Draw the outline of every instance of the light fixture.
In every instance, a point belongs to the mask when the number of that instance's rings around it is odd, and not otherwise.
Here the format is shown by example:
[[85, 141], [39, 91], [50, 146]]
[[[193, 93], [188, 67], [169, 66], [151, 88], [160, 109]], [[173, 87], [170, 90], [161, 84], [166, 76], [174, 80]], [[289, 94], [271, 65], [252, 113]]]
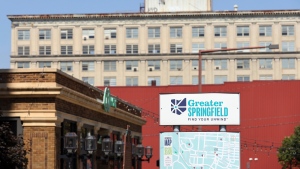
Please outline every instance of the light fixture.
[[118, 157], [122, 156], [122, 155], [124, 151], [124, 142], [119, 140], [115, 142], [115, 153]]
[[112, 153], [112, 144], [113, 144], [111, 139], [109, 138], [104, 138], [102, 141], [102, 152], [104, 152], [105, 156], [108, 156], [111, 151]]
[[91, 135], [90, 131], [89, 133], [88, 131], [87, 136], [85, 139], [85, 149], [90, 155], [94, 153], [93, 152], [97, 149], [96, 142], [96, 137]]
[[136, 154], [138, 158], [142, 158], [144, 155], [144, 148], [142, 144], [138, 144], [136, 147], [136, 151], [135, 156]]
[[66, 149], [68, 154], [72, 154], [76, 152], [78, 147], [78, 137], [76, 133], [74, 132], [68, 132], [64, 137], [64, 149]]
[[146, 146], [145, 149], [145, 155], [147, 159], [150, 159], [152, 156], [152, 147], [150, 146]]

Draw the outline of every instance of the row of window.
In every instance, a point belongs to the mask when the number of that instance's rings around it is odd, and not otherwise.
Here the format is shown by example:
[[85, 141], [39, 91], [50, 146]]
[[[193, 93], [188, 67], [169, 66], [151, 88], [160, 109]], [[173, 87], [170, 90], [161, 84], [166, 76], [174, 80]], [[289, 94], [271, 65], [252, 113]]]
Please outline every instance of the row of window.
[[[289, 51], [294, 51], [295, 49], [295, 43], [292, 41], [285, 41], [283, 42], [282, 43], [282, 51], [286, 52]], [[82, 54], [88, 55], [92, 55], [95, 54], [95, 49], [94, 45], [83, 45], [82, 48]], [[132, 44], [134, 45], [126, 45], [126, 54], [138, 54], [139, 52], [139, 48], [137, 44]], [[104, 54], [116, 54], [117, 52], [117, 46], [115, 45], [104, 45]], [[62, 55], [72, 55], [73, 53], [73, 46], [67, 45], [65, 46], [61, 46], [60, 53]], [[181, 53], [183, 52], [183, 48], [182, 44], [170, 44], [170, 53]], [[152, 54], [153, 53], [161, 53], [160, 48], [160, 44], [149, 44], [148, 47], [148, 53]], [[51, 55], [51, 46], [39, 46], [39, 55]], [[28, 46], [18, 46], [18, 55], [30, 55], [30, 47]], [[200, 49], [201, 50], [205, 49], [204, 43], [193, 43], [192, 46], [192, 53], [198, 53]], [[214, 45], [215, 49], [217, 49], [226, 48], [227, 46], [226, 42], [216, 42]], [[248, 47], [249, 47], [250, 43], [248, 42], [238, 42], [237, 44], [237, 48]], [[271, 42], [259, 42], [259, 46], [267, 46], [271, 44]], [[260, 52], [268, 52], [271, 50], [267, 48], [262, 48], [264, 49], [260, 49]], [[250, 52], [250, 50], [239, 50], [241, 51], [236, 51], [239, 52]]]
[[[126, 76], [126, 81], [125, 85], [128, 86], [138, 86], [138, 77], [136, 76]], [[161, 84], [161, 77], [159, 76], [149, 76], [147, 79], [147, 86], [151, 86], [153, 81], [155, 81], [155, 86], [160, 86]], [[170, 80], [169, 84], [172, 85], [182, 85], [183, 83], [183, 77], [181, 76], [170, 76]], [[106, 86], [116, 86], [116, 77], [112, 76], [114, 77], [104, 77], [103, 80], [103, 85]], [[215, 75], [214, 78], [214, 84], [222, 84], [227, 81], [227, 75]], [[249, 82], [250, 80], [250, 75], [237, 75], [235, 79], [239, 82]], [[295, 74], [283, 74], [282, 76], [282, 80], [295, 80]], [[94, 85], [94, 77], [82, 77], [83, 81], [92, 85]], [[260, 75], [258, 80], [272, 80], [274, 76], [270, 75]], [[197, 86], [198, 82], [198, 76], [192, 76], [192, 84]], [[202, 84], [205, 84], [205, 76], [202, 76], [201, 81]]]
[[[180, 25], [175, 27], [170, 27], [170, 38], [181, 38], [183, 35], [183, 29]], [[259, 36], [272, 36], [272, 25], [259, 25]], [[214, 37], [227, 37], [227, 26], [214, 26]], [[205, 35], [205, 31], [204, 26], [196, 26], [192, 28], [192, 38], [202, 37], [206, 36]], [[117, 28], [104, 28], [104, 39], [113, 39], [117, 38]], [[250, 36], [250, 26], [237, 26], [236, 31], [236, 36]], [[148, 27], [148, 38], [160, 38], [161, 32], [160, 27]], [[282, 25], [281, 34], [283, 36], [294, 36], [294, 25]], [[95, 37], [95, 29], [82, 29], [82, 36], [83, 40], [94, 39]], [[139, 34], [138, 27], [134, 27], [130, 28], [126, 28], [126, 38], [138, 38]], [[60, 35], [61, 39], [73, 39], [73, 29], [60, 29]], [[39, 39], [44, 40], [51, 39], [51, 29], [39, 29]], [[18, 40], [30, 40], [30, 30], [18, 30]]]
[[[294, 58], [285, 58], [281, 59], [282, 69], [295, 69], [296, 59]], [[218, 60], [214, 60], [214, 70], [228, 70], [228, 59], [220, 59]], [[236, 69], [243, 69], [250, 70], [250, 59], [236, 59]], [[161, 60], [147, 60], [148, 71], [155, 71], [161, 69]], [[259, 69], [273, 69], [273, 59], [258, 59], [259, 63]], [[170, 71], [183, 70], [183, 60], [169, 60]], [[104, 61], [104, 72], [112, 72], [117, 70], [117, 61]], [[139, 65], [139, 61], [135, 60], [130, 60], [125, 62], [127, 72], [128, 71], [138, 71]], [[81, 67], [83, 71], [95, 71], [95, 61], [83, 61]], [[73, 61], [66, 61], [64, 62], [60, 62], [60, 69], [63, 71], [73, 71]], [[39, 69], [44, 67], [51, 68], [51, 61], [38, 62]], [[30, 68], [29, 62], [17, 62], [17, 68]], [[198, 60], [192, 60], [192, 70], [198, 70]], [[205, 62], [201, 62], [202, 64], [202, 70], [205, 70]]]

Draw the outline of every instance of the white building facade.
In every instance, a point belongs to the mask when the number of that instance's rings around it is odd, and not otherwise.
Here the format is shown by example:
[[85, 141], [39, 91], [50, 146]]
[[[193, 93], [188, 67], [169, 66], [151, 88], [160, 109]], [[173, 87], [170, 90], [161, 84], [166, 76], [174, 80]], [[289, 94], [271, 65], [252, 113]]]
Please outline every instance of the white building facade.
[[144, 86], [151, 85], [151, 80], [156, 80], [156, 85], [198, 84], [198, 51], [206, 49], [232, 48], [252, 46], [266, 46], [270, 44], [279, 44], [279, 49], [274, 50], [260, 49], [226, 52], [220, 52], [202, 55], [202, 84], [219, 84], [225, 81], [281, 80], [300, 79], [300, 10], [275, 10], [273, 11], [229, 11], [183, 12], [135, 13], [85, 14], [24, 15], [8, 15], [12, 23], [11, 32], [11, 53], [10, 68], [41, 68], [48, 67], [60, 69], [75, 77], [96, 86], [106, 85], [111, 86]]

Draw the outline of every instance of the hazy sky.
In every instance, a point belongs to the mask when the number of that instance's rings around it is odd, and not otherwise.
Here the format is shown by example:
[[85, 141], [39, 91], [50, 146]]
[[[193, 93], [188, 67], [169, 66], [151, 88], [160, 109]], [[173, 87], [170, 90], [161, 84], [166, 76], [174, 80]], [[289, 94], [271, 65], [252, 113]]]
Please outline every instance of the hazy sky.
[[[10, 32], [11, 26], [10, 20], [7, 19], [7, 15], [24, 14], [54, 14], [77, 13], [103, 13], [126, 12], [138, 12], [139, 10], [140, 4], [144, 2], [144, 0], [1, 0], [0, 5], [0, 37], [2, 37], [0, 40], [0, 68], [9, 68], [10, 64]], [[233, 6], [237, 4], [240, 10], [257, 10], [280, 9], [300, 9], [300, 0], [213, 0], [213, 10], [217, 11], [222, 10], [233, 10]], [[172, 0], [166, 0], [167, 2]]]

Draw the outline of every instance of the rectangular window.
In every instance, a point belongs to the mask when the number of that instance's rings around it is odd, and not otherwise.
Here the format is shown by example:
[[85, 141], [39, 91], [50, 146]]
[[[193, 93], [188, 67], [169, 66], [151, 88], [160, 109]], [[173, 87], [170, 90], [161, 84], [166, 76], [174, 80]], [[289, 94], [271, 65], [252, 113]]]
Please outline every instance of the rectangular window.
[[82, 54], [91, 55], [91, 54], [95, 54], [94, 51], [94, 45], [86, 45], [82, 46]]
[[292, 25], [282, 25], [282, 36], [290, 36], [294, 35], [294, 26]]
[[282, 76], [282, 80], [295, 80], [295, 75], [293, 74], [283, 74]]
[[[198, 83], [199, 77], [197, 76], [192, 76], [192, 83], [193, 85], [197, 85]], [[201, 84], [205, 84], [205, 77], [206, 76], [202, 75], [201, 80]]]
[[227, 35], [227, 27], [225, 26], [216, 26], [214, 29], [214, 33], [215, 37], [226, 37]]
[[95, 37], [95, 30], [93, 29], [83, 29], [82, 32], [82, 36], [83, 40], [94, 39]]
[[107, 54], [116, 54], [116, 45], [104, 45], [104, 53]]
[[193, 38], [198, 37], [204, 37], [204, 27], [192, 27], [192, 37], [195, 37]]
[[133, 77], [129, 76], [131, 77], [127, 76], [126, 79], [126, 86], [138, 86], [138, 77]]
[[50, 61], [46, 61], [44, 62], [38, 62], [39, 69], [40, 68], [51, 68], [51, 62]]
[[116, 77], [104, 77], [104, 86], [116, 86]]
[[[199, 62], [198, 60], [192, 60], [192, 70], [198, 70], [198, 66]], [[201, 65], [203, 71], [204, 69], [205, 71], [205, 61], [203, 60], [201, 61], [202, 67]]]
[[286, 42], [282, 42], [282, 51], [285, 52], [294, 51], [295, 49], [295, 47], [294, 42], [290, 42], [284, 41]]
[[260, 75], [259, 78], [259, 80], [272, 80], [272, 78], [273, 80], [272, 75]]
[[132, 61], [126, 61], [126, 70], [129, 71], [137, 71], [138, 69], [138, 61], [134, 60], [130, 60]]
[[116, 39], [117, 37], [116, 31], [117, 33], [116, 28], [105, 28], [104, 31], [104, 37], [106, 40], [111, 39]]
[[82, 77], [82, 82], [83, 80], [86, 84], [87, 83], [91, 85], [94, 85], [94, 77]]
[[116, 71], [116, 61], [104, 61], [104, 71], [107, 72], [112, 72]]
[[173, 38], [181, 38], [182, 36], [182, 27], [170, 27], [170, 37]]
[[281, 59], [282, 61], [282, 69], [295, 69], [295, 58], [284, 58], [286, 59]]
[[225, 48], [226, 49], [227, 47], [227, 43], [225, 42], [215, 42], [214, 45], [214, 49], [224, 49]]
[[160, 60], [150, 60], [146, 61], [148, 62], [148, 69], [149, 71], [160, 70]]
[[[237, 48], [242, 48], [251, 46], [250, 45], [250, 43], [248, 42], [237, 42]], [[239, 50], [236, 52], [250, 52], [250, 50], [249, 49], [245, 49], [243, 50]]]
[[[272, 43], [270, 42], [259, 42], [259, 46], [268, 46]], [[262, 48], [258, 51], [263, 52], [271, 52], [271, 48], [270, 50], [268, 47], [266, 48]]]
[[158, 76], [149, 76], [148, 79], [148, 86], [152, 86], [152, 81], [155, 81], [156, 86], [160, 86], [160, 77]]
[[240, 82], [249, 82], [250, 80], [250, 76], [248, 75], [238, 75], [237, 77], [237, 81]]
[[39, 46], [39, 55], [51, 55], [51, 46]]
[[138, 28], [126, 28], [126, 38], [138, 38]]
[[268, 26], [259, 26], [259, 36], [272, 36], [272, 26], [270, 25]]
[[249, 26], [237, 26], [237, 36], [249, 36]]
[[227, 82], [227, 76], [225, 75], [215, 75], [214, 78], [214, 84], [223, 84], [226, 80]]
[[64, 62], [60, 62], [60, 70], [63, 71], [68, 72], [69, 71], [73, 71], [73, 62], [71, 61], [66, 61]]
[[182, 69], [182, 60], [169, 60], [170, 64], [170, 70], [174, 70], [181, 71]]
[[69, 55], [73, 54], [73, 47], [71, 46], [61, 46], [61, 55]]
[[42, 40], [47, 40], [51, 39], [51, 30], [49, 29], [43, 29], [39, 30], [39, 39]]
[[62, 29], [61, 32], [61, 39], [72, 39], [73, 37], [73, 30], [71, 29]]
[[272, 69], [272, 59], [259, 59], [259, 68], [262, 69]]
[[94, 62], [92, 61], [86, 61], [82, 62], [82, 71], [94, 71]]
[[160, 53], [160, 44], [149, 44], [148, 47], [148, 53]]
[[148, 30], [148, 38], [159, 38], [160, 36], [160, 28], [158, 27], [149, 27]]
[[218, 60], [214, 60], [214, 69], [217, 70], [227, 70], [227, 59], [222, 59]]
[[171, 76], [170, 79], [170, 85], [182, 85], [183, 84], [183, 80], [182, 76]]
[[170, 44], [170, 53], [182, 53], [182, 44]]
[[235, 68], [240, 69], [249, 69], [250, 67], [249, 63], [250, 65], [250, 59], [237, 59], [237, 67]]
[[204, 43], [193, 43], [192, 46], [192, 53], [199, 53], [199, 50], [204, 50], [205, 48]]
[[29, 40], [30, 38], [30, 31], [28, 30], [18, 30], [18, 40]]
[[129, 54], [137, 54], [138, 52], [138, 45], [126, 45], [126, 53]]
[[17, 62], [17, 68], [30, 68], [29, 63], [30, 62]]
[[30, 50], [29, 46], [19, 46], [18, 49], [18, 55], [29, 55], [30, 54]]

